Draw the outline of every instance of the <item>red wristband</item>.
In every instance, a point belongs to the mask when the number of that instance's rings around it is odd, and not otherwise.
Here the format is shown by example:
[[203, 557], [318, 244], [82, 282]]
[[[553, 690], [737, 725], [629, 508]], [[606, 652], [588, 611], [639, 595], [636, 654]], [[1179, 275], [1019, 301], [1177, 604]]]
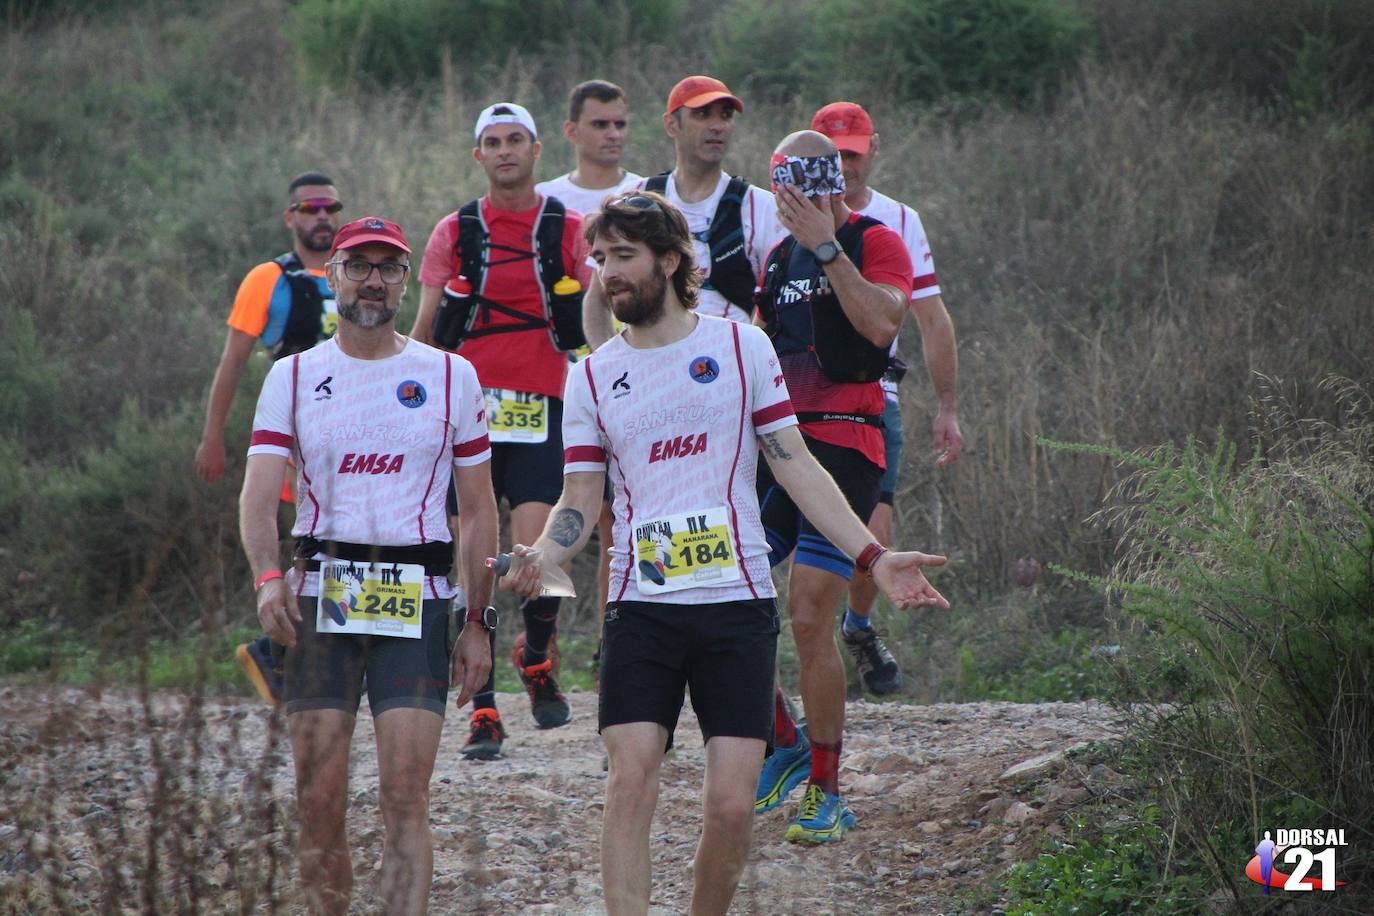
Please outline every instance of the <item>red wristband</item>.
[[268, 582], [277, 579], [284, 579], [282, 571], [278, 569], [274, 569], [263, 573], [255, 581], [255, 591], [259, 590]]
[[871, 576], [872, 565], [889, 549], [876, 542], [870, 542], [860, 553], [855, 562], [855, 566], [858, 571]]

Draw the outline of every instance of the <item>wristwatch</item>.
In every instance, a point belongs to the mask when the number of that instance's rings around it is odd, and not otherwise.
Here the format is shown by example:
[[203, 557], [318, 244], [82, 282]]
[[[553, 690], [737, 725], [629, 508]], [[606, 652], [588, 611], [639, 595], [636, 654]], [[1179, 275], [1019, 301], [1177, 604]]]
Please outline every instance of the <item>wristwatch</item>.
[[841, 249], [835, 241], [828, 241], [819, 244], [813, 252], [818, 263], [822, 266], [828, 265], [837, 259], [841, 253]]
[[479, 623], [489, 632], [495, 632], [499, 621], [498, 613], [494, 607], [489, 606], [484, 608], [468, 608], [465, 618], [465, 623]]

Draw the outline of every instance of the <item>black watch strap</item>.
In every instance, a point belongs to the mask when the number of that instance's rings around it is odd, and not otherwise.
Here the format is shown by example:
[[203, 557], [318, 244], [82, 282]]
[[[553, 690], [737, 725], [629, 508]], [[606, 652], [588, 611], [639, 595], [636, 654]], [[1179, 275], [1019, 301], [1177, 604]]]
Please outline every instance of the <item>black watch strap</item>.
[[836, 242], [832, 241], [827, 241], [818, 245], [814, 253], [816, 259], [821, 266], [825, 266], [835, 261], [839, 256], [842, 250]]

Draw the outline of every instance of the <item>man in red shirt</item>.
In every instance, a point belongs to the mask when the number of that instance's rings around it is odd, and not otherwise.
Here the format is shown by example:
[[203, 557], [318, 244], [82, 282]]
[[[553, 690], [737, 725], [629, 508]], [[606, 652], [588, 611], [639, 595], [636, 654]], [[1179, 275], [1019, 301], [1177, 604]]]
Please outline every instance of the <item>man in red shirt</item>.
[[[488, 194], [439, 220], [426, 246], [420, 274], [421, 304], [411, 336], [426, 343], [434, 340], [433, 324], [441, 309], [469, 309], [462, 338], [455, 348], [473, 364], [486, 394], [486, 411], [493, 451], [493, 481], [498, 501], [503, 495], [510, 506], [512, 540], [525, 543], [537, 537], [562, 489], [561, 397], [568, 369], [568, 339], [559, 339], [551, 311], [557, 304], [556, 287], [571, 289], [575, 279], [583, 288], [591, 275], [580, 215], [534, 191], [534, 175], [541, 149], [534, 120], [526, 109], [514, 103], [499, 103], [484, 110], [477, 120], [473, 155], [488, 177]], [[550, 650], [560, 599], [541, 596], [522, 603], [526, 639], [514, 662], [530, 696], [534, 718], [540, 728], [558, 727], [570, 721], [570, 709], [556, 682]], [[463, 755], [487, 760], [498, 756], [506, 731], [495, 706], [494, 685], [490, 680], [474, 698], [471, 733]], [[554, 232], [552, 245], [540, 244]], [[550, 273], [567, 273], [551, 280]]]
[[[756, 318], [773, 341], [807, 447], [836, 481], [856, 515], [869, 519], [877, 502], [885, 460], [881, 421], [885, 400], [879, 382], [911, 292], [912, 266], [902, 237], [876, 220], [852, 212], [845, 204], [842, 165], [834, 143], [816, 131], [801, 131], [784, 138], [773, 158], [773, 179], [779, 219], [790, 235], [772, 250], [763, 269]], [[764, 465], [757, 480], [763, 522], [774, 566], [796, 551], [790, 579], [788, 606], [800, 663], [802, 696], [808, 722], [804, 732], [792, 720], [780, 690], [775, 699], [775, 750], [765, 762], [756, 793], [756, 813], [779, 806], [793, 788], [809, 776], [806, 792], [785, 837], [792, 842], [815, 843], [837, 841], [858, 820], [839, 796], [838, 777], [846, 687], [844, 669], [834, 634], [837, 608], [855, 564], [812, 523]]]

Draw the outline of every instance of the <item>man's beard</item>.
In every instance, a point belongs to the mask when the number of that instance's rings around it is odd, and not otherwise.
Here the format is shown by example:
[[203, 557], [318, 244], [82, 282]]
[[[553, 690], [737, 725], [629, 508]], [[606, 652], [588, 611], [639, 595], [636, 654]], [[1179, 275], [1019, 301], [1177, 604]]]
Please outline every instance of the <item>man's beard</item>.
[[622, 299], [615, 296], [611, 297], [611, 309], [616, 319], [630, 326], [650, 326], [658, 322], [664, 314], [667, 288], [667, 277], [661, 268], [656, 268], [650, 277], [640, 283], [630, 286], [622, 294], [628, 293], [627, 297]]
[[[352, 302], [338, 302], [337, 309], [340, 318], [362, 329], [372, 329], [390, 322], [398, 315], [399, 303], [389, 308], [384, 297], [378, 304], [377, 300], [364, 300], [360, 297], [356, 297]], [[368, 301], [368, 307], [362, 306], [364, 301]]]
[[297, 236], [302, 245], [308, 250], [316, 252], [330, 252], [336, 233], [334, 227], [327, 225], [317, 226], [309, 230], [297, 230]]

